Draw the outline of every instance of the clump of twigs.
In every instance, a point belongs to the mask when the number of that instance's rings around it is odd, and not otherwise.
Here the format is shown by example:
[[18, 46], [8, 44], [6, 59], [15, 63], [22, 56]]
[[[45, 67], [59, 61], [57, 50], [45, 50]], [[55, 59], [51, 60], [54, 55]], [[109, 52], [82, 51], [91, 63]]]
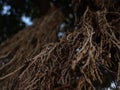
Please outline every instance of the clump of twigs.
[[[118, 62], [120, 62], [120, 30], [117, 29], [120, 27], [116, 27], [120, 22], [120, 20], [116, 20], [108, 22], [107, 17], [106, 19], [107, 9], [105, 8], [101, 10], [94, 11], [87, 7], [85, 11], [81, 17], [81, 19], [78, 25], [79, 29], [71, 33], [66, 33], [66, 35], [59, 41], [61, 42], [51, 43], [47, 44], [43, 46], [39, 54], [34, 57], [30, 59], [13, 72], [7, 75], [0, 77], [0, 82], [2, 81], [7, 82], [6, 86], [2, 86], [2, 89], [7, 88], [14, 90], [46, 90], [95, 90], [99, 88], [99, 86], [105, 84], [106, 82], [110, 83], [110, 80], [117, 80], [118, 73]], [[117, 22], [117, 24], [113, 24]]]

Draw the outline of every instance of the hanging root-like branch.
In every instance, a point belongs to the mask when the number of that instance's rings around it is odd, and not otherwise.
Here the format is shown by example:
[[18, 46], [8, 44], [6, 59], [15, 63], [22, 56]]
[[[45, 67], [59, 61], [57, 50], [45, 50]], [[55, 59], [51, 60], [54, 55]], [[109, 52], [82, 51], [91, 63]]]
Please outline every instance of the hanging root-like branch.
[[[2, 73], [0, 76], [0, 89], [2, 90], [6, 89], [15, 90], [65, 90], [98, 90], [99, 86], [103, 85], [104, 83], [104, 87], [107, 87], [107, 83], [108, 84], [113, 80], [117, 80], [117, 75], [119, 80], [119, 72], [118, 63], [120, 60], [120, 31], [118, 26], [119, 26], [120, 21], [112, 20], [108, 20], [107, 15], [107, 13], [109, 9], [103, 6], [104, 4], [97, 5], [102, 7], [101, 9], [97, 10], [92, 10], [89, 4], [89, 2], [87, 2], [87, 6], [83, 14], [81, 17], [79, 24], [78, 23], [79, 28], [78, 30], [71, 33], [66, 34], [59, 42], [46, 44], [41, 48], [40, 52], [35, 55], [35, 57], [32, 53], [34, 53], [33, 49], [37, 52], [37, 50], [40, 44], [40, 40], [37, 39], [37, 44], [36, 48], [31, 48], [29, 46], [29, 42], [26, 47], [29, 52], [28, 47], [29, 49], [33, 50], [32, 51], [29, 55], [33, 55], [32, 58], [27, 60], [25, 64], [25, 66], [19, 65], [17, 69], [11, 70], [15, 67], [9, 69], [8, 66], [13, 65], [16, 61], [16, 59], [13, 63], [13, 60], [8, 63], [4, 66], [0, 68], [0, 70]], [[19, 59], [18, 54], [26, 55], [28, 52], [26, 52], [22, 54], [23, 50], [27, 50], [24, 47], [22, 50], [22, 48], [18, 51], [13, 47], [9, 53], [7, 49], [6, 48], [4, 54], [6, 53], [6, 56], [1, 53], [3, 56], [0, 58], [8, 58], [12, 51], [13, 54], [15, 50], [16, 50], [17, 55], [13, 56], [12, 60], [14, 58], [18, 59], [19, 61], [23, 59], [21, 58]], [[23, 44], [22, 38], [18, 43], [22, 42]], [[8, 71], [2, 72], [7, 69], [8, 67]], [[40, 26], [44, 29], [46, 27]], [[116, 25], [113, 23], [118, 22]], [[44, 24], [46, 22], [44, 22], [40, 24]], [[50, 24], [52, 22], [47, 22]], [[26, 42], [29, 39], [27, 38]], [[55, 18], [53, 17], [51, 16], [51, 18]], [[12, 47], [11, 45], [8, 47]], [[15, 48], [19, 48], [18, 46]], [[3, 47], [5, 47], [4, 44]], [[45, 19], [46, 20], [49, 18]]]

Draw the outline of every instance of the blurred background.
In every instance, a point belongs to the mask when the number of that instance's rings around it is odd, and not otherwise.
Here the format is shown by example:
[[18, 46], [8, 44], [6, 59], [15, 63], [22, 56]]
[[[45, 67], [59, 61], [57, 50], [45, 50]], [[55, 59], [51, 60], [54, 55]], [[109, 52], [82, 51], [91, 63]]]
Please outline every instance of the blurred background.
[[[12, 36], [20, 30], [21, 30], [25, 27], [31, 26], [33, 23], [33, 19], [35, 18], [39, 18], [45, 14], [49, 9], [51, 6], [55, 6], [59, 8], [64, 12], [65, 12], [66, 17], [67, 17], [63, 22], [61, 25], [60, 30], [66, 29], [72, 25], [73, 25], [73, 16], [71, 12], [72, 10], [71, 0], [0, 0], [0, 43], [8, 38]], [[59, 32], [58, 35], [60, 37], [62, 36], [62, 32]]]

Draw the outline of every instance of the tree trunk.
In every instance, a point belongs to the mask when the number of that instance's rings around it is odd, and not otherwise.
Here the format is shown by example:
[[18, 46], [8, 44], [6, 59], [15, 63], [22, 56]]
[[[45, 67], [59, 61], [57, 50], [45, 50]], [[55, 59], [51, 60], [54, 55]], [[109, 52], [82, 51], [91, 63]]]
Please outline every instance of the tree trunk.
[[2, 77], [15, 71], [19, 67], [25, 63], [27, 63], [29, 58], [32, 58], [40, 52], [42, 47], [47, 43], [56, 42], [58, 40], [57, 33], [59, 26], [63, 19], [63, 16], [61, 12], [60, 11], [53, 8], [48, 12], [48, 14], [46, 16], [42, 17], [39, 19], [35, 20], [35, 22], [33, 26], [26, 28], [18, 33], [10, 39], [9, 39], [5, 42], [0, 45], [0, 86], [0, 90], [2, 90], [4, 86], [5, 87], [7, 88], [7, 86], [2, 84], [1, 83], [1, 79], [2, 79], [2, 82], [5, 80], [1, 78]]
[[[9, 89], [12, 90], [68, 90], [99, 90], [104, 87], [108, 87], [112, 80], [116, 80], [118, 75], [119, 80], [118, 62], [120, 61], [120, 34], [119, 25], [120, 21], [119, 17], [119, 13], [117, 12], [119, 7], [113, 9], [113, 12], [110, 12], [111, 4], [108, 3], [108, 6], [103, 6], [105, 2], [99, 3], [100, 0], [86, 0], [75, 0], [75, 19], [81, 19], [77, 21], [77, 29], [71, 33], [66, 34], [58, 43], [57, 40], [56, 30], [63, 19], [63, 17], [59, 10], [52, 9], [45, 17], [37, 21], [35, 25], [20, 32], [15, 36], [11, 39], [7, 41], [0, 46], [1, 51], [0, 54], [0, 58], [2, 63], [6, 63], [0, 69], [0, 89], [3, 90]], [[81, 15], [79, 10], [82, 4], [83, 7], [85, 4], [84, 12], [83, 10]], [[110, 14], [116, 14], [115, 17]], [[90, 5], [94, 2], [94, 6]], [[109, 15], [113, 17], [110, 18], [108, 17]], [[93, 8], [97, 6], [97, 9]], [[80, 3], [76, 3], [76, 1], [79, 2]], [[102, 87], [100, 89], [100, 86], [104, 86]]]

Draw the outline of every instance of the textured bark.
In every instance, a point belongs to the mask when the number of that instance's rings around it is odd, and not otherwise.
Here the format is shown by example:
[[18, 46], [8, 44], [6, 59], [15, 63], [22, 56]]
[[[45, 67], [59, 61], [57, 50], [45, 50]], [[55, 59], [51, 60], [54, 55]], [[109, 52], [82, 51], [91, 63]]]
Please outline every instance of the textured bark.
[[[120, 60], [120, 20], [118, 16], [120, 15], [118, 11], [119, 7], [116, 9], [109, 5], [103, 6], [104, 2], [99, 3], [101, 0], [93, 0], [95, 7], [98, 7], [97, 10], [91, 6], [92, 3], [87, 0], [74, 0], [79, 2], [79, 4], [75, 3], [74, 14], [77, 21], [77, 30], [71, 33], [67, 33], [58, 43], [56, 37], [56, 29], [59, 25], [63, 18], [62, 14], [57, 10], [51, 10], [49, 14], [43, 18], [35, 22], [40, 22], [40, 24], [38, 23], [34, 26], [26, 30], [22, 31], [15, 36], [11, 39], [2, 44], [0, 47], [1, 50], [0, 55], [1, 62], [5, 63], [5, 60], [9, 59], [7, 63], [0, 68], [0, 89], [3, 90], [9, 89], [12, 90], [98, 90], [100, 86], [109, 86], [110, 82], [114, 80], [117, 80], [117, 76], [119, 76], [118, 63]], [[80, 16], [79, 15], [77, 10], [79, 10], [79, 5], [84, 5], [85, 1], [86, 2], [84, 10]], [[109, 12], [109, 8], [113, 8], [113, 12]], [[108, 18], [109, 14], [113, 19]], [[111, 15], [114, 14], [116, 17]], [[78, 19], [81, 17], [80, 21]]]
[[[13, 72], [19, 67], [25, 63], [27, 63], [27, 59], [33, 57], [40, 52], [43, 45], [47, 43], [54, 42], [55, 42], [59, 39], [57, 37], [57, 33], [59, 26], [59, 25], [62, 21], [63, 20], [63, 16], [61, 12], [60, 11], [55, 9], [51, 9], [46, 16], [42, 17], [39, 19], [35, 20], [35, 22], [33, 26], [26, 28], [18, 33], [10, 39], [9, 39], [5, 42], [0, 45], [0, 77], [4, 76], [12, 72]], [[3, 84], [0, 83], [0, 89], [1, 87], [2, 89]], [[4, 86], [5, 88], [5, 85]]]
[[[29, 64], [24, 70], [18, 77], [18, 78], [15, 83], [14, 81], [12, 84], [14, 87], [14, 89], [23, 90], [23, 89], [34, 90], [32, 89], [39, 90], [89, 90], [98, 90], [100, 85], [104, 85], [105, 86], [109, 85], [112, 80], [115, 80], [115, 77], [117, 77], [117, 69], [118, 63], [120, 59], [120, 38], [115, 38], [117, 37], [113, 35], [116, 33], [115, 29], [112, 29], [112, 25], [111, 28], [106, 20], [106, 11], [102, 11], [94, 12], [87, 8], [83, 17], [81, 21], [81, 26], [78, 30], [71, 33], [62, 38], [60, 42], [47, 44], [44, 47], [38, 55], [31, 59]], [[97, 22], [97, 26], [95, 27], [94, 26]], [[120, 34], [120, 31], [116, 32]]]

